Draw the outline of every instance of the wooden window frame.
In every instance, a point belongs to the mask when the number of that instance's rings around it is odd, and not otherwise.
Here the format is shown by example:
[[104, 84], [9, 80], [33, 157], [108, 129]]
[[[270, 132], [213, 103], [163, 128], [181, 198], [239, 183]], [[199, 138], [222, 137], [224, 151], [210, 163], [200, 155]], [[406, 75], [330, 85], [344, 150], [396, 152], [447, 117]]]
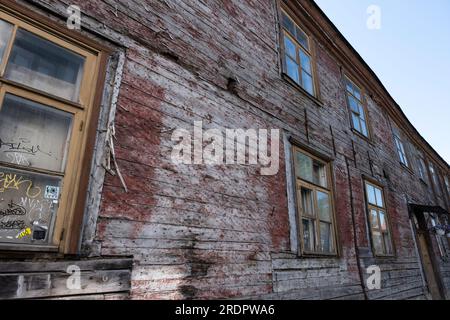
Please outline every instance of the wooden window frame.
[[[348, 75], [343, 73], [344, 88], [345, 92], [345, 97], [347, 106], [349, 113], [349, 118], [351, 126], [352, 131], [359, 136], [363, 138], [370, 141], [372, 138], [372, 133], [369, 118], [366, 96], [365, 91], [362, 86], [361, 86]], [[353, 114], [357, 115], [352, 109], [350, 103], [350, 96], [357, 100], [362, 106], [364, 113], [365, 125], [366, 123], [367, 136], [362, 132], [356, 129], [353, 120]], [[359, 99], [347, 90], [347, 82], [350, 82], [354, 86], [360, 91], [361, 99]], [[361, 121], [360, 113], [357, 114], [359, 121]]]
[[424, 183], [428, 185], [427, 178], [427, 164], [425, 158], [423, 154], [420, 150], [417, 150], [417, 163], [419, 179]]
[[[394, 127], [392, 131], [394, 140], [394, 142], [397, 154], [400, 164], [409, 169], [411, 169], [411, 163], [410, 158], [408, 154], [407, 147], [407, 141], [404, 140], [400, 131], [397, 127]], [[403, 159], [407, 162], [405, 163], [404, 161], [403, 163]]]
[[[295, 185], [297, 220], [298, 229], [297, 231], [299, 239], [299, 251], [302, 256], [309, 257], [337, 257], [339, 254], [339, 249], [337, 233], [335, 210], [335, 205], [332, 175], [331, 162], [325, 160], [300, 147], [293, 145], [292, 148], [293, 162]], [[314, 210], [316, 214], [314, 220], [316, 223], [315, 233], [316, 247], [316, 251], [309, 251], [304, 249], [303, 234], [303, 219], [304, 217], [302, 205], [301, 188], [303, 187], [310, 190], [313, 192], [314, 206]], [[312, 182], [301, 179], [296, 166], [296, 152], [301, 152], [324, 166], [326, 171], [327, 179], [326, 178], [327, 187], [320, 186]], [[332, 244], [333, 252], [325, 252], [319, 251], [318, 243], [320, 242], [320, 225], [321, 221], [317, 204], [317, 191], [318, 191], [328, 194], [330, 201], [330, 208], [331, 222], [322, 221], [331, 225], [331, 230], [332, 234], [330, 237]], [[305, 218], [312, 220], [311, 216], [305, 216]]]
[[[0, 250], [26, 252], [59, 252], [65, 254], [78, 254], [79, 244], [90, 172], [100, 108], [106, 71], [107, 58], [111, 53], [110, 49], [66, 28], [65, 24], [59, 24], [42, 15], [32, 12], [26, 7], [9, 0], [4, 0], [0, 6], [0, 18], [14, 25], [14, 29], [5, 52], [4, 59], [0, 67], [0, 106], [2, 106], [4, 97], [8, 93], [42, 104], [71, 113], [73, 121], [65, 171], [62, 182], [63, 186], [53, 229], [53, 236], [47, 245], [19, 244], [0, 243]], [[78, 102], [70, 101], [4, 78], [5, 71], [18, 27], [23, 29], [79, 55], [84, 57], [85, 61]], [[45, 170], [32, 168], [31, 172], [50, 173]], [[14, 165], [2, 162], [3, 167], [14, 169]]]
[[[384, 188], [380, 185], [364, 177], [363, 181], [365, 200], [366, 204], [367, 220], [369, 230], [370, 240], [372, 248], [373, 255], [376, 257], [387, 258], [391, 258], [396, 256], [396, 250], [394, 241], [392, 235], [392, 231], [390, 215], [387, 208], [387, 204], [386, 199], [385, 192]], [[379, 227], [377, 231], [379, 231], [382, 237], [382, 243], [383, 251], [387, 252], [384, 241], [384, 234], [388, 233], [389, 239], [391, 244], [392, 252], [391, 254], [377, 253], [375, 249], [373, 237], [373, 229], [371, 219], [371, 211], [374, 210], [377, 212], [378, 226]], [[367, 184], [378, 189], [381, 191], [382, 199], [384, 207], [380, 207], [376, 205], [370, 203], [369, 198], [367, 191]], [[386, 226], [386, 230], [387, 231], [383, 232], [380, 225], [380, 211], [383, 211], [385, 214]]]
[[[319, 86], [316, 62], [317, 60], [315, 43], [311, 37], [311, 33], [305, 29], [297, 16], [283, 3], [279, 3], [279, 31], [281, 55], [282, 74], [296, 87], [305, 93], [320, 105], [322, 105], [320, 98], [320, 90]], [[299, 74], [299, 82], [297, 82], [288, 75], [286, 59], [287, 52], [285, 45], [284, 36], [287, 35], [296, 47], [296, 62], [299, 66], [298, 70]], [[302, 85], [302, 70], [303, 70], [300, 59], [299, 50], [301, 50], [309, 57], [311, 65], [311, 72], [310, 76], [312, 77], [313, 93], [308, 92]], [[294, 24], [297, 28], [301, 30], [306, 37], [308, 48], [306, 48], [300, 43], [295, 38], [283, 25], [283, 14], [285, 14]]]

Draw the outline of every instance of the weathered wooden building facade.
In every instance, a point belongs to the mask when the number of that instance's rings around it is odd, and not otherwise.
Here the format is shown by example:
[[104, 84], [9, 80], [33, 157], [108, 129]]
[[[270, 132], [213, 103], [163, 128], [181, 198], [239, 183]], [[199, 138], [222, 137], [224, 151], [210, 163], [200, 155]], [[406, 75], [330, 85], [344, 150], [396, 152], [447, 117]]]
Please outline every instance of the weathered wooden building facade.
[[[312, 1], [239, 0], [50, 0], [14, 1], [0, 0], [0, 298], [197, 299], [222, 298], [303, 299], [444, 299], [450, 297], [450, 248], [447, 236], [449, 201], [449, 167], [415, 129], [369, 67]], [[278, 172], [273, 175], [261, 175], [261, 165], [182, 164], [173, 162], [174, 132], [181, 128], [191, 132], [195, 121], [202, 121], [203, 129], [280, 129]], [[380, 289], [367, 285], [372, 265], [381, 269]], [[74, 6], [81, 8], [80, 21]]]

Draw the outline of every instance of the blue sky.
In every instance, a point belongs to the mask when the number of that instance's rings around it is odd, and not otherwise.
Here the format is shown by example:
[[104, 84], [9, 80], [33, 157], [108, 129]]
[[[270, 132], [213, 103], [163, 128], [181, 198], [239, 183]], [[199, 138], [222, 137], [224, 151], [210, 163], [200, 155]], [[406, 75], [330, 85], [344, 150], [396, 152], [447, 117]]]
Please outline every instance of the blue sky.
[[[314, 0], [321, 8], [377, 75], [412, 123], [422, 135], [445, 160], [450, 164], [450, 0], [445, 0]], [[381, 10], [381, 30], [370, 30], [367, 26], [367, 21], [369, 17], [367, 10], [370, 5], [377, 5]]]

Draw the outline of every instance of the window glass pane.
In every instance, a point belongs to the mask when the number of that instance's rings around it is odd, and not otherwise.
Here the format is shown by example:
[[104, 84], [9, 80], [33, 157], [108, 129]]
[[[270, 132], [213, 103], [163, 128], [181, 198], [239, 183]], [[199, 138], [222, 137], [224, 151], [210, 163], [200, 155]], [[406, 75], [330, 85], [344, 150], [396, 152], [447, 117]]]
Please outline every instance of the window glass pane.
[[308, 181], [313, 182], [313, 169], [312, 171], [313, 165], [313, 159], [301, 152], [297, 152], [297, 159], [296, 163], [297, 169], [296, 167], [297, 174], [300, 178], [305, 180]]
[[326, 253], [330, 253], [333, 251], [332, 244], [332, 233], [331, 224], [321, 222], [320, 225], [320, 234], [321, 240], [320, 238], [321, 244], [321, 251]]
[[313, 161], [313, 183], [314, 183], [323, 187], [327, 187], [327, 183], [326, 168], [324, 165], [316, 161]]
[[312, 220], [307, 219], [303, 219], [303, 240], [304, 250], [307, 251], [311, 252], [315, 251], [315, 222]]
[[381, 230], [383, 231], [387, 231], [387, 224], [385, 215], [386, 214], [382, 211], [379, 212], [380, 222]]
[[301, 199], [302, 203], [303, 215], [309, 216], [311, 217], [315, 217], [314, 208], [313, 194], [312, 190], [310, 190], [305, 188], [301, 188]]
[[295, 60], [297, 55], [296, 52], [296, 48], [295, 44], [291, 41], [289, 37], [285, 35], [285, 46], [286, 54], [290, 56], [291, 58]]
[[286, 61], [287, 73], [289, 77], [295, 81], [295, 82], [300, 83], [299, 74], [299, 67], [297, 63], [288, 56], [286, 56]]
[[382, 234], [378, 231], [372, 231], [373, 242], [374, 248], [376, 253], [381, 254], [383, 254], [384, 253], [383, 244]]
[[302, 71], [302, 86], [306, 91], [312, 95], [314, 95], [314, 91], [313, 80], [311, 76], [307, 73], [304, 71]]
[[296, 38], [299, 43], [306, 49], [308, 50], [309, 48], [307, 37], [305, 33], [297, 27], [296, 30]]
[[41, 38], [25, 30], [19, 29], [16, 36], [6, 72], [6, 78], [66, 99], [78, 102], [79, 96], [81, 79], [83, 74], [84, 58], [49, 41]]
[[72, 115], [68, 113], [15, 96], [7, 94], [0, 110], [0, 161], [11, 163], [25, 167], [30, 167], [54, 171], [63, 172], [65, 166], [70, 135], [72, 119]]
[[352, 94], [354, 94], [353, 87], [352, 83], [348, 81], [347, 80], [346, 85], [347, 91]]
[[317, 198], [319, 214], [320, 220], [331, 222], [331, 212], [330, 199], [328, 194], [318, 191], [317, 194]]
[[361, 100], [361, 94], [359, 89], [355, 86], [353, 86], [354, 90], [354, 95], [360, 102]]
[[304, 70], [309, 74], [311, 75], [312, 73], [311, 64], [311, 60], [309, 56], [302, 50], [300, 48], [299, 52], [300, 54], [300, 58], [302, 69]]
[[375, 188], [371, 185], [367, 183], [366, 182], [366, 186], [368, 201], [370, 204], [377, 205], [375, 193]]
[[295, 27], [293, 22], [284, 12], [283, 15], [283, 25], [294, 37], [295, 35]]
[[58, 205], [60, 190], [61, 179], [59, 178], [0, 167], [0, 242], [27, 244], [46, 244], [51, 241], [54, 219]]
[[449, 180], [447, 176], [445, 176], [444, 179], [446, 187], [448, 193], [450, 194], [450, 187]]
[[5, 53], [7, 47], [10, 40], [13, 29], [13, 25], [5, 21], [0, 19], [0, 64], [2, 63]]
[[349, 103], [350, 109], [351, 107], [352, 112], [359, 114], [359, 111], [358, 104], [355, 98], [354, 97], [349, 95], [348, 97]]
[[382, 192], [381, 189], [377, 188], [374, 188], [376, 196], [376, 203], [373, 203], [380, 207], [384, 207], [383, 200]]
[[361, 132], [363, 135], [367, 137], [368, 136], [368, 132], [366, 123], [364, 119], [360, 118]]
[[358, 103], [358, 112], [360, 116], [360, 119], [361, 117], [364, 121], [365, 119], [365, 113], [363, 105], [360, 103]]
[[378, 213], [376, 210], [371, 210], [370, 213], [370, 219], [371, 227], [375, 229], [379, 229], [380, 228], [379, 224]]
[[354, 129], [358, 131], [359, 132], [361, 132], [361, 128], [360, 124], [359, 117], [357, 114], [353, 113], [352, 114], [352, 120]]
[[392, 247], [392, 243], [390, 237], [388, 233], [384, 233], [383, 236], [385, 246], [386, 250], [386, 254], [392, 254], [393, 252]]

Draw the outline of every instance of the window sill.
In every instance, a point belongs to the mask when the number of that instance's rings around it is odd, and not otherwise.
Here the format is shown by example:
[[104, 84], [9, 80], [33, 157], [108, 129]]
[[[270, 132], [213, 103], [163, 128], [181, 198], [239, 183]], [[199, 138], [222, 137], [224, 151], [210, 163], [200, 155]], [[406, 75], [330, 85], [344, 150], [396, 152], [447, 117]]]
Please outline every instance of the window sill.
[[412, 175], [414, 175], [414, 173], [411, 168], [407, 166], [403, 163], [399, 161], [400, 165], [408, 172]]
[[12, 244], [8, 244], [4, 243], [6, 244], [0, 244], [0, 252], [3, 251], [8, 251], [8, 252], [12, 251], [19, 252], [31, 252], [50, 253], [54, 253], [59, 251], [59, 250], [58, 246], [48, 245], [28, 245]]
[[372, 145], [374, 145], [374, 144], [371, 138], [364, 135], [358, 131], [354, 128], [352, 126], [351, 130], [355, 135], [364, 140]]
[[323, 254], [325, 253], [318, 253], [304, 252], [300, 254], [298, 254], [298, 258], [313, 259], [331, 259], [335, 258], [338, 259], [339, 257], [337, 253]]
[[324, 107], [324, 103], [317, 97], [311, 94], [300, 86], [300, 85], [290, 78], [287, 74], [283, 72], [282, 74], [282, 78], [292, 86], [296, 89], [300, 91], [309, 99], [313, 102], [320, 107]]

